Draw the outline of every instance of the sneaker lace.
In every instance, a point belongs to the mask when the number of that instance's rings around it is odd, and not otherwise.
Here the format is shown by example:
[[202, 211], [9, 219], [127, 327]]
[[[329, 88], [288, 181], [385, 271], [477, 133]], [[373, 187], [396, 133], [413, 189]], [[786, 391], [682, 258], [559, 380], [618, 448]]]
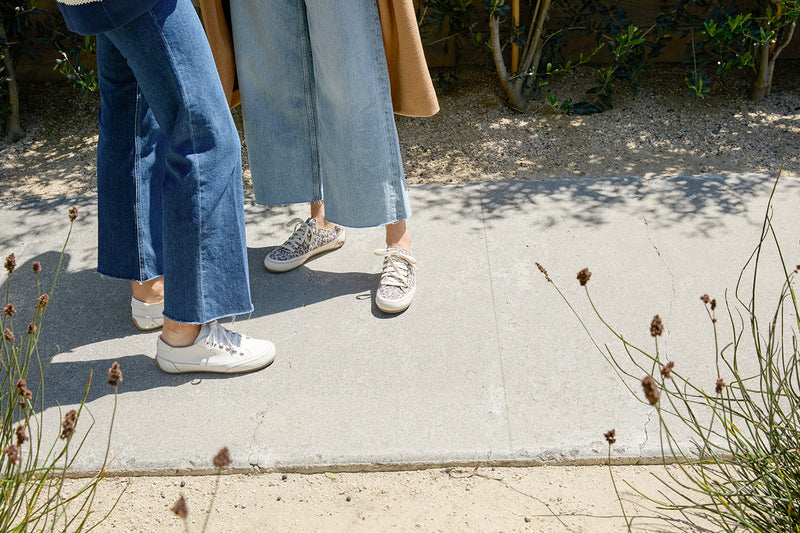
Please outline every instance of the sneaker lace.
[[242, 335], [226, 329], [216, 321], [208, 323], [209, 331], [205, 341], [207, 347], [218, 349], [222, 349], [232, 354], [239, 355], [243, 353], [240, 348]]
[[380, 284], [384, 286], [395, 286], [405, 288], [410, 286], [409, 276], [410, 276], [411, 265], [416, 265], [416, 261], [413, 257], [406, 255], [395, 249], [388, 248], [375, 250], [375, 255], [384, 257], [383, 271], [381, 277]]
[[316, 229], [305, 222], [303, 219], [295, 218], [286, 223], [285, 227], [288, 228], [294, 226], [293, 234], [290, 236], [288, 240], [280, 246], [290, 251], [294, 251], [304, 243], [309, 245]]

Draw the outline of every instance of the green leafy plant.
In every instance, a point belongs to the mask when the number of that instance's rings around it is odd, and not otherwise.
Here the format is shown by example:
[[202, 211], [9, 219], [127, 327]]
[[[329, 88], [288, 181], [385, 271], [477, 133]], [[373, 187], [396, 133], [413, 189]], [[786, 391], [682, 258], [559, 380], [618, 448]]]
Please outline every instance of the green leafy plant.
[[[3, 337], [0, 341], [0, 412], [3, 416], [0, 442], [0, 532], [88, 531], [104, 520], [108, 514], [96, 519], [91, 511], [98, 483], [107, 476], [108, 450], [100, 471], [89, 478], [76, 490], [66, 493], [62, 485], [90, 431], [78, 439], [76, 432], [82, 420], [88, 415], [85, 404], [91, 382], [91, 377], [78, 407], [63, 414], [59, 436], [50, 444], [44, 441], [43, 411], [44, 401], [44, 371], [50, 361], [41, 357], [38, 346], [46, 312], [54, 292], [64, 254], [78, 210], [74, 206], [69, 210], [70, 227], [55, 272], [50, 293], [41, 293], [39, 277], [43, 267], [38, 261], [31, 266], [36, 277], [36, 295], [33, 319], [21, 332], [13, 326], [17, 309], [11, 299], [11, 287], [17, 259], [13, 253], [5, 258], [5, 268], [8, 273], [2, 323]], [[109, 371], [108, 384], [114, 388], [114, 411], [116, 411], [117, 389], [123, 378], [118, 364], [114, 363]], [[30, 372], [38, 374], [38, 384], [33, 391], [28, 388]], [[113, 414], [108, 437], [110, 442]]]
[[[800, 320], [795, 285], [800, 268], [787, 266], [772, 220], [773, 188], [759, 241], [738, 279], [731, 303], [725, 296], [724, 305], [732, 339], [723, 344], [718, 319], [720, 305], [708, 295], [701, 296], [713, 335], [716, 378], [703, 386], [682, 373], [675, 363], [666, 359], [657, 342], [665, 328], [658, 314], [652, 319], [649, 330], [655, 344], [650, 349], [634, 345], [605, 321], [587, 286], [592, 273], [586, 268], [577, 275], [594, 314], [616, 341], [617, 348], [601, 344], [543, 267], [537, 266], [571, 309], [599, 352], [611, 365], [629, 390], [641, 401], [653, 407], [659, 423], [661, 448], [664, 464], [677, 459], [677, 469], [665, 469], [666, 474], [659, 478], [667, 492], [660, 498], [647, 497], [666, 512], [710, 520], [725, 532], [800, 532], [800, 342]], [[770, 247], [775, 252], [782, 283], [765, 312], [761, 302], [765, 296], [761, 290], [762, 262]], [[691, 434], [691, 445], [678, 435], [678, 428]], [[752, 271], [751, 283], [745, 290], [743, 280], [747, 271]], [[617, 435], [612, 431], [605, 435], [610, 447]]]
[[[604, 51], [608, 61], [595, 68], [597, 85], [587, 91], [587, 99], [579, 101], [561, 100], [550, 91], [545, 99], [557, 110], [572, 114], [585, 114], [601, 112], [612, 107], [613, 96], [619, 85], [627, 87], [630, 92], [635, 94], [641, 82], [641, 76], [671, 38], [664, 25], [655, 24], [644, 30], [630, 22], [623, 10], [606, 2], [552, 2], [544, 0], [529, 3], [529, 25], [523, 25], [511, 11], [508, 0], [487, 0], [484, 4], [489, 13], [492, 56], [497, 74], [504, 88], [511, 107], [522, 111], [529, 110], [532, 97], [542, 91], [556, 75], [572, 73], [577, 67], [597, 60]], [[564, 52], [570, 39], [591, 37], [593, 41], [591, 48], [578, 53], [576, 58], [565, 58]], [[510, 46], [512, 50], [510, 66], [505, 52]]]
[[5, 129], [7, 141], [16, 141], [23, 133], [20, 117], [20, 102], [19, 81], [17, 75], [17, 66], [23, 56], [35, 57], [45, 51], [55, 53], [54, 68], [81, 89], [82, 94], [97, 90], [97, 76], [95, 70], [86, 66], [92, 63], [91, 56], [95, 55], [95, 42], [93, 38], [80, 36], [69, 31], [58, 9], [47, 11], [39, 9], [36, 0], [0, 0], [0, 125]]

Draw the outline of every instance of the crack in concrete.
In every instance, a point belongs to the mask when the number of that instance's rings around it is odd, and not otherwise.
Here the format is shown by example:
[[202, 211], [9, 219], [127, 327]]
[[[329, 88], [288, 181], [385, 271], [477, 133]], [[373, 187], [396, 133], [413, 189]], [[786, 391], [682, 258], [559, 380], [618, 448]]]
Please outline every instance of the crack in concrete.
[[257, 435], [264, 423], [266, 416], [266, 412], [262, 411], [256, 414], [256, 424], [252, 432], [251, 439], [251, 449], [250, 456], [248, 460], [249, 464], [257, 471], [260, 472], [261, 468], [259, 464], [260, 458], [257, 441]]
[[669, 304], [669, 314], [668, 319], [671, 314], [673, 309], [673, 305], [677, 298], [677, 291], [675, 281], [675, 275], [667, 263], [664, 259], [660, 250], [656, 244], [650, 233], [649, 223], [648, 222], [647, 217], [643, 217], [643, 221], [645, 226], [648, 240], [667, 271], [669, 275], [671, 282], [670, 286], [672, 294], [672, 298]]
[[644, 448], [647, 444], [649, 440], [649, 434], [648, 427], [651, 422], [653, 417], [653, 413], [656, 413], [654, 408], [648, 415], [647, 419], [644, 425], [644, 434], [645, 434], [643, 442], [639, 446], [639, 452], [640, 456], [644, 456]]

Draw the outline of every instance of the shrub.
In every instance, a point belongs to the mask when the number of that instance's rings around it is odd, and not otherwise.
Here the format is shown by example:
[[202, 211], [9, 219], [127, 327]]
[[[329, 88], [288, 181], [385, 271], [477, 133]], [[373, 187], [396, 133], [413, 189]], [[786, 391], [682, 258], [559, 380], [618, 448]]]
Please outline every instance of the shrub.
[[[682, 516], [709, 519], [724, 531], [781, 532], [800, 532], [800, 350], [800, 318], [794, 286], [800, 267], [787, 267], [779, 241], [772, 224], [771, 195], [759, 242], [738, 279], [732, 304], [725, 297], [724, 304], [704, 294], [700, 298], [710, 323], [715, 347], [716, 377], [704, 386], [681, 373], [678, 365], [664, 358], [657, 343], [665, 328], [658, 315], [649, 324], [654, 346], [650, 349], [633, 345], [605, 321], [590, 295], [588, 284], [591, 274], [586, 268], [577, 275], [594, 312], [622, 349], [600, 345], [570, 304], [571, 308], [597, 348], [639, 400], [653, 407], [658, 418], [664, 463], [677, 458], [678, 472], [666, 468], [666, 475], [659, 478], [667, 490], [662, 496], [650, 499], [669, 512], [679, 512]], [[774, 246], [781, 268], [782, 285], [772, 301], [766, 324], [762, 323], [762, 293], [758, 293], [761, 263], [770, 244]], [[731, 327], [731, 340], [721, 345], [718, 317], [722, 308]], [[692, 443], [688, 447], [676, 434], [678, 429], [690, 430]], [[742, 282], [747, 267], [752, 271], [752, 285], [745, 290]], [[565, 301], [569, 302], [541, 265], [541, 270]], [[619, 436], [612, 430], [605, 435], [610, 446]], [[754, 372], [745, 369], [749, 362], [757, 365]]]
[[[56, 269], [50, 293], [41, 293], [38, 276], [44, 267], [37, 261], [32, 265], [36, 280], [36, 301], [31, 303], [34, 312], [33, 319], [22, 332], [13, 326], [17, 308], [11, 300], [11, 287], [17, 260], [13, 253], [7, 256], [4, 264], [8, 275], [2, 321], [3, 337], [0, 341], [0, 410], [3, 418], [0, 441], [0, 532], [43, 531], [82, 531], [90, 529], [104, 520], [107, 515], [96, 519], [90, 513], [98, 483], [106, 477], [107, 455], [99, 472], [91, 477], [74, 493], [66, 494], [63, 489], [63, 481], [88, 435], [78, 438], [76, 431], [86, 415], [84, 405], [91, 378], [78, 408], [64, 413], [58, 437], [50, 444], [43, 441], [44, 369], [50, 361], [41, 359], [38, 349], [38, 340], [43, 328], [45, 314], [54, 292], [64, 253], [78, 209], [72, 207], [70, 211], [70, 229]], [[116, 404], [117, 387], [122, 378], [118, 363], [114, 363], [109, 371], [109, 385], [114, 387]], [[38, 383], [33, 391], [28, 388], [30, 371], [38, 373]]]
[[22, 56], [36, 56], [44, 50], [55, 52], [54, 68], [81, 89], [82, 94], [97, 89], [97, 76], [95, 70], [86, 67], [87, 57], [95, 54], [95, 42], [93, 38], [80, 36], [69, 31], [59, 11], [45, 11], [38, 9], [36, 0], [0, 0], [0, 129], [5, 129], [7, 141], [14, 141], [24, 133], [20, 123], [19, 88], [16, 69]]
[[[685, 39], [688, 47], [691, 67], [686, 79], [689, 94], [699, 99], [710, 96], [711, 75], [724, 76], [741, 69], [752, 69], [755, 75], [750, 97], [758, 99], [768, 94], [777, 58], [792, 39], [800, 11], [799, 0], [758, 0], [750, 10], [741, 9], [735, 0], [678, 0], [665, 6], [665, 10], [642, 27], [633, 24], [623, 10], [609, 2], [530, 0], [486, 0], [480, 5], [469, 0], [421, 0], [422, 27], [428, 31], [429, 44], [461, 47], [469, 41], [476, 49], [489, 52], [510, 107], [522, 111], [530, 110], [531, 103], [555, 75], [572, 73], [575, 67], [592, 61], [595, 65], [596, 85], [587, 91], [587, 98], [581, 101], [561, 100], [554, 94], [548, 93], [545, 99], [560, 112], [581, 114], [600, 112], [610, 108], [616, 91], [623, 87], [635, 95], [643, 74], [669, 43], [677, 38]], [[583, 48], [569, 51], [574, 57], [565, 57], [566, 44], [585, 41]], [[488, 16], [488, 38], [476, 28], [481, 28], [481, 10]]]

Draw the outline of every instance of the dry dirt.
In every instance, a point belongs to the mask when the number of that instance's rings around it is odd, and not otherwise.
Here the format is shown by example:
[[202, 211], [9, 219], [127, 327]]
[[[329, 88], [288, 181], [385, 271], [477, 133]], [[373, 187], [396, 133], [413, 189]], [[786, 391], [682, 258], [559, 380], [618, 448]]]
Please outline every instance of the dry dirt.
[[[322, 532], [521, 532], [614, 533], [627, 530], [608, 466], [546, 466], [542, 467], [455, 469], [396, 472], [305, 474], [269, 474], [111, 479], [105, 482], [93, 509], [104, 512], [126, 488], [111, 516], [96, 530], [103, 532], [129, 531], [161, 533], [188, 531], [227, 532], [317, 531]], [[666, 510], [638, 495], [632, 487], [652, 497], [667, 501], [656, 475], [668, 478], [664, 467], [615, 466], [612, 471], [633, 532], [719, 531], [700, 518]], [[189, 513], [185, 523], [170, 510], [182, 495]], [[667, 467], [673, 474], [680, 475], [676, 466]], [[81, 482], [72, 480], [67, 487], [73, 488]]]
[[[783, 162], [785, 173], [798, 174], [800, 168], [800, 60], [778, 64], [772, 94], [761, 103], [747, 100], [747, 76], [717, 81], [708, 100], [697, 101], [687, 95], [683, 65], [657, 65], [634, 97], [619, 93], [612, 111], [588, 116], [569, 116], [557, 113], [540, 98], [532, 113], [518, 114], [506, 107], [492, 73], [485, 69], [467, 69], [457, 74], [462, 81], [440, 92], [441, 113], [431, 118], [397, 118], [408, 183], [448, 183], [508, 179], [565, 179], [579, 177], [649, 176], [733, 172], [777, 172]], [[95, 164], [97, 96], [82, 98], [72, 88], [52, 83], [23, 87], [23, 124], [29, 133], [15, 144], [0, 142], [1, 202], [12, 203], [24, 198], [95, 193]], [[578, 100], [593, 83], [594, 74], [586, 68], [575, 75], [559, 79], [551, 86], [557, 95]], [[245, 163], [245, 182], [249, 184], [249, 169]], [[241, 116], [238, 110], [233, 113], [241, 127]]]
[[[772, 95], [761, 103], [747, 100], [745, 77], [717, 82], [709, 100], [696, 101], [686, 95], [683, 66], [657, 66], [636, 96], [618, 95], [613, 110], [594, 116], [564, 116], [541, 104], [530, 114], [518, 114], [507, 109], [490, 72], [472, 69], [457, 73], [463, 82], [440, 92], [442, 111], [432, 119], [397, 118], [409, 183], [447, 183], [507, 179], [556, 179], [742, 172], [777, 172], [782, 163], [786, 174], [800, 173], [800, 62], [779, 64]], [[96, 510], [108, 509], [123, 488], [127, 488], [112, 515], [95, 531], [202, 532], [208, 507], [212, 509], [206, 531], [458, 531], [615, 532], [627, 530], [607, 467], [546, 467], [365, 473], [277, 474], [111, 479], [102, 484]], [[96, 97], [80, 98], [72, 88], [54, 83], [23, 87], [23, 124], [29, 133], [14, 144], [0, 142], [0, 202], [13, 203], [26, 199], [95, 193]], [[657, 499], [662, 488], [653, 475], [665, 475], [662, 467], [614, 466], [613, 471], [634, 531], [693, 531], [682, 515], [669, 511], [667, 523], [660, 519], [663, 513], [622, 481]], [[592, 72], [584, 71], [553, 84], [558, 95], [579, 98], [592, 81]], [[187, 526], [169, 510], [182, 493], [188, 501], [189, 515]]]

